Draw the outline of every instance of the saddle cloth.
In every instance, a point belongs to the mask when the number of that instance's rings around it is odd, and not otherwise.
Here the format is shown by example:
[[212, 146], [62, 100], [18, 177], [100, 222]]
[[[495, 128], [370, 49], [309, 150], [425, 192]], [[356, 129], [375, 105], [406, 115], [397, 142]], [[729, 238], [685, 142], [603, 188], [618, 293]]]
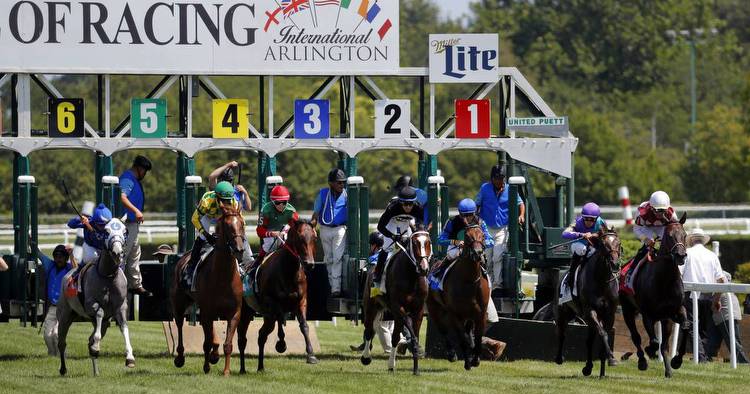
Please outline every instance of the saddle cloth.
[[580, 264], [576, 270], [574, 274], [575, 275], [574, 280], [573, 289], [569, 288], [567, 279], [570, 272], [566, 273], [561, 282], [558, 301], [558, 305], [562, 305], [569, 302], [573, 302], [573, 297], [578, 295], [577, 283], [578, 275], [577, 275], [581, 268]]
[[373, 297], [386, 294], [387, 279], [387, 275], [390, 264], [399, 254], [404, 253], [399, 248], [390, 258], [386, 260], [383, 268], [383, 272], [381, 276], [380, 287], [375, 287], [373, 286], [370, 290], [370, 297]]
[[[443, 285], [445, 278], [449, 272], [453, 267], [458, 260], [457, 259], [452, 260], [446, 265], [444, 260], [434, 266], [433, 267], [428, 275], [428, 281], [430, 289], [438, 291], [443, 291]], [[490, 287], [491, 289], [491, 280], [487, 271], [484, 266], [481, 266], [481, 273], [488, 281]]]
[[260, 289], [258, 285], [258, 276], [260, 269], [276, 251], [274, 251], [265, 256], [260, 263], [246, 272], [241, 274], [241, 278], [243, 286], [243, 297], [248, 306], [249, 306], [256, 311], [260, 311], [260, 305], [258, 301], [258, 296], [260, 293]]

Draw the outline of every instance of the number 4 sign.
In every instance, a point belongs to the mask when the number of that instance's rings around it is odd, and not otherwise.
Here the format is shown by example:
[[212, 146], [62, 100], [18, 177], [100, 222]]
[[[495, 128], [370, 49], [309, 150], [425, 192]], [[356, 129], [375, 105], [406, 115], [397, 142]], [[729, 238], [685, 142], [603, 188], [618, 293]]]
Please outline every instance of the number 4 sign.
[[136, 138], [167, 138], [167, 104], [165, 99], [133, 99], [131, 102], [131, 137]]
[[243, 99], [218, 99], [213, 101], [213, 138], [236, 138], [243, 139], [249, 137], [248, 123], [248, 116], [249, 100]]
[[295, 126], [295, 138], [302, 139], [326, 139], [330, 137], [330, 102], [327, 100], [295, 100], [294, 122]]
[[455, 138], [490, 138], [491, 134], [490, 127], [491, 121], [490, 100], [455, 100], [456, 125]]
[[410, 100], [377, 100], [374, 102], [375, 108], [375, 137], [379, 139], [384, 138], [410, 138]]

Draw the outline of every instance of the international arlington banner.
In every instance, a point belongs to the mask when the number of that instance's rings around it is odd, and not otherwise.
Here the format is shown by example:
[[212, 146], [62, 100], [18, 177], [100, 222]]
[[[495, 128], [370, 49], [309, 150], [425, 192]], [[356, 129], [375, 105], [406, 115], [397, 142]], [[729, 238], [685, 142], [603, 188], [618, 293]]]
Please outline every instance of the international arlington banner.
[[133, 0], [53, 1], [31, 0], [0, 0], [0, 72], [51, 73], [70, 73], [239, 75], [384, 74], [396, 72], [399, 66], [399, 0], [226, 0], [214, 2], [200, 2], [193, 0], [155, 1]]

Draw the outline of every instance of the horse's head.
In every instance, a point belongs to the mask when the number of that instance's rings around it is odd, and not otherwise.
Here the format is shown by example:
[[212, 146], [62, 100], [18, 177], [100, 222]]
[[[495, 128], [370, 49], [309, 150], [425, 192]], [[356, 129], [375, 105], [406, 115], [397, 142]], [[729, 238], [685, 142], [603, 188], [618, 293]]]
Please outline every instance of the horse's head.
[[308, 265], [314, 264], [315, 246], [317, 234], [311, 222], [306, 220], [299, 220], [294, 222], [293, 222], [288, 234], [286, 244], [286, 248], [299, 259], [300, 263]]
[[107, 251], [112, 259], [113, 264], [119, 266], [122, 260], [124, 251], [124, 247], [127, 231], [125, 226], [120, 219], [114, 218], [109, 221], [105, 227], [108, 235], [106, 242]]
[[426, 275], [429, 270], [429, 261], [432, 256], [431, 241], [429, 231], [429, 227], [419, 226], [410, 236], [410, 250], [415, 262], [416, 268], [419, 275]]
[[484, 255], [484, 243], [485, 235], [480, 226], [476, 224], [471, 224], [466, 227], [464, 237], [464, 244], [462, 252], [467, 254], [471, 261], [479, 261], [483, 259]]
[[615, 272], [619, 269], [618, 262], [622, 253], [622, 249], [621, 242], [617, 233], [614, 229], [614, 226], [607, 229], [603, 228], [600, 229], [595, 242], [595, 246], [599, 252], [604, 256], [606, 261], [609, 265], [610, 270]]
[[216, 226], [218, 238], [217, 241], [219, 245], [226, 245], [227, 248], [237, 260], [241, 260], [244, 252], [244, 247], [246, 240], [244, 225], [244, 221], [239, 210], [232, 208], [222, 208], [223, 213]]
[[660, 256], [668, 256], [678, 265], [683, 265], [687, 256], [686, 247], [686, 233], [683, 226], [687, 217], [685, 212], [678, 222], [671, 222], [665, 226], [660, 248], [659, 253]]

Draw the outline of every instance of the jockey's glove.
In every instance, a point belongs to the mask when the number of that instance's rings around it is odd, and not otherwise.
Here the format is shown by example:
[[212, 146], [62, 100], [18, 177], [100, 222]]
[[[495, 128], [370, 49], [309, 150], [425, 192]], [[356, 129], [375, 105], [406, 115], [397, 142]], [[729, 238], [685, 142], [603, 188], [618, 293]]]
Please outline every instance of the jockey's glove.
[[207, 243], [213, 246], [216, 242], [216, 236], [210, 233], [206, 232], [203, 233], [205, 240], [206, 238]]

